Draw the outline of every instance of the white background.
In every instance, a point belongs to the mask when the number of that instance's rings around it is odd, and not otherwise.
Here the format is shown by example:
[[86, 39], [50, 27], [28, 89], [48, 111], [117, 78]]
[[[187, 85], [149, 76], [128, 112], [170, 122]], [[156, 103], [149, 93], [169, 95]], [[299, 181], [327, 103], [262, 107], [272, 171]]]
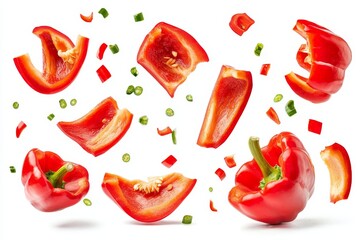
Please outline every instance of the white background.
[[[359, 15], [354, 1], [347, 0], [339, 1], [259, 1], [232, 0], [220, 1], [123, 0], [119, 1], [47, 1], [43, 0], [25, 1], [12, 0], [0, 3], [0, 206], [0, 239], [5, 240], [23, 237], [34, 239], [98, 239], [102, 237], [110, 237], [116, 239], [187, 239], [230, 236], [240, 239], [258, 239], [263, 236], [279, 239], [300, 239], [317, 236], [336, 240], [358, 226], [359, 200], [359, 152], [358, 84], [359, 44], [358, 29]], [[307, 206], [295, 221], [277, 226], [270, 226], [251, 220], [234, 209], [227, 200], [228, 193], [234, 184], [234, 176], [240, 165], [252, 159], [246, 143], [250, 135], [260, 136], [260, 145], [266, 145], [271, 137], [282, 131], [291, 131], [301, 139], [311, 156], [316, 172], [315, 191]], [[306, 72], [298, 66], [295, 58], [298, 48], [305, 40], [292, 30], [296, 22], [300, 18], [306, 19], [328, 28], [344, 38], [353, 50], [353, 60], [347, 71], [343, 87], [327, 103], [313, 104], [296, 96], [287, 85], [283, 76], [293, 70], [306, 76]], [[59, 154], [63, 159], [81, 164], [89, 170], [91, 187], [87, 196], [94, 204], [89, 208], [82, 203], [58, 212], [44, 213], [37, 210], [26, 200], [20, 178], [23, 159], [29, 150], [34, 147]], [[167, 218], [157, 223], [145, 224], [134, 221], [119, 208], [102, 192], [101, 183], [105, 172], [111, 172], [131, 179], [170, 173], [175, 171], [198, 180], [194, 189], [181, 205]], [[201, 64], [177, 90], [174, 98], [170, 98], [165, 91], [136, 61], [136, 54], [145, 35], [161, 20], [183, 29], [195, 37], [208, 53], [210, 62]], [[28, 52], [33, 62], [41, 69], [42, 60], [40, 40], [32, 33], [33, 28], [41, 25], [49, 25], [66, 34], [75, 42], [78, 34], [89, 37], [90, 41], [87, 58], [76, 80], [64, 91], [51, 95], [38, 94], [22, 80], [13, 63], [13, 58]], [[195, 145], [212, 88], [223, 64], [253, 72], [253, 91], [246, 109], [228, 140], [219, 149], [206, 149]], [[115, 97], [120, 108], [128, 108], [134, 115], [134, 120], [128, 132], [123, 139], [105, 154], [94, 158], [57, 129], [56, 123], [61, 120], [70, 121], [79, 118], [108, 96]], [[341, 143], [347, 149], [352, 161], [353, 183], [349, 199], [332, 204], [329, 199], [330, 182], [329, 173], [319, 154], [322, 149], [335, 142]], [[245, 11], [256, 23], [241, 37], [232, 32], [228, 25], [231, 15]], [[102, 61], [96, 58], [97, 49], [103, 42], [110, 44], [117, 43], [121, 51], [114, 56], [108, 49]], [[178, 145], [173, 145], [169, 136], [159, 137], [155, 129], [167, 126], [177, 129]], [[307, 123], [310, 118], [324, 122], [322, 135], [307, 132]], [[101, 82], [94, 71], [103, 64], [110, 70], [112, 76], [105, 84]], [[126, 87], [131, 84], [143, 86], [145, 92], [141, 96], [125, 95]], [[264, 114], [271, 105], [280, 115], [281, 124], [277, 125]], [[298, 113], [292, 117], [287, 116], [284, 109], [285, 104], [290, 99], [294, 100]], [[171, 153], [179, 160], [171, 169], [166, 168], [160, 163]], [[77, 106], [61, 109], [58, 103], [60, 98], [78, 100]], [[238, 166], [230, 170], [225, 164], [223, 158], [234, 153]], [[28, 125], [19, 138], [15, 138], [15, 128], [21, 120]], [[271, 68], [267, 77], [258, 74], [263, 63], [271, 63]], [[94, 12], [94, 20], [90, 23], [83, 22], [78, 15]], [[253, 49], [259, 41], [265, 45], [260, 57], [254, 56]], [[221, 182], [214, 172], [220, 166], [228, 175]], [[193, 215], [193, 223], [189, 225], [180, 224], [184, 214]], [[134, 22], [133, 15], [142, 11], [146, 19], [142, 22]], [[139, 125], [138, 117], [148, 115], [150, 123], [146, 126]], [[109, 12], [109, 17], [105, 19], [96, 12], [104, 6]], [[173, 108], [176, 114], [171, 119], [163, 113], [167, 107]], [[275, 104], [272, 99], [278, 92], [284, 95], [283, 101]], [[121, 157], [124, 152], [130, 153], [132, 159], [127, 163], [122, 162]], [[136, 65], [140, 74], [136, 78], [131, 75], [129, 69]], [[209, 211], [209, 199], [213, 201], [218, 212]], [[190, 93], [195, 98], [192, 103], [186, 101], [185, 96]], [[19, 109], [15, 110], [11, 106], [14, 101], [21, 103]], [[10, 173], [9, 165], [14, 165], [18, 171], [14, 174]], [[46, 119], [49, 113], [56, 114], [53, 122]], [[213, 187], [214, 191], [210, 193], [208, 187]]]

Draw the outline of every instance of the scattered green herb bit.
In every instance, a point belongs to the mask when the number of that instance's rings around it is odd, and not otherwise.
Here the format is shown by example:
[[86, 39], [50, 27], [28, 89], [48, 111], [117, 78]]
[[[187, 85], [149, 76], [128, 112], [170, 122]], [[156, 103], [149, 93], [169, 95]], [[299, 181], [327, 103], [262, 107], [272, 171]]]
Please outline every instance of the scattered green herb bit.
[[97, 12], [103, 16], [103, 18], [109, 17], [108, 16], [109, 14], [107, 10], [108, 9], [102, 8]]
[[113, 44], [112, 46], [110, 43], [109, 48], [113, 54], [115, 54], [119, 52], [119, 48], [117, 44]]
[[92, 204], [91, 200], [87, 198], [85, 198], [84, 197], [83, 202], [86, 206], [91, 206]]
[[13, 106], [14, 109], [18, 109], [19, 107], [19, 103], [16, 101], [15, 101], [12, 106]]
[[193, 100], [193, 96], [191, 94], [187, 94], [189, 95], [186, 95], [186, 99], [187, 101], [192, 102]]
[[275, 102], [279, 102], [283, 99], [283, 95], [281, 94], [276, 94], [273, 100]]
[[190, 215], [184, 215], [182, 221], [183, 224], [191, 224], [192, 222], [192, 216]]
[[71, 99], [70, 104], [71, 106], [75, 106], [77, 104], [77, 100], [75, 99]]
[[171, 134], [172, 138], [172, 140], [173, 144], [177, 144], [176, 133], [176, 129], [174, 129]]
[[59, 102], [61, 108], [63, 109], [67, 107], [67, 104], [65, 100], [64, 99], [60, 99]]
[[289, 115], [287, 116], [292, 116], [297, 113], [296, 109], [294, 105], [294, 101], [293, 100], [289, 100], [286, 105], [285, 107], [286, 113]]
[[136, 86], [134, 90], [134, 94], [137, 96], [141, 95], [143, 91], [143, 88], [140, 86]]
[[254, 52], [256, 56], [260, 56], [262, 50], [264, 46], [262, 43], [258, 43], [255, 48]]
[[56, 116], [52, 113], [48, 115], [47, 117], [51, 122], [54, 118]]
[[209, 192], [213, 192], [213, 187], [209, 187]]
[[171, 108], [167, 108], [165, 112], [167, 116], [174, 116], [174, 110]]
[[131, 74], [136, 77], [137, 75], [138, 77], [138, 71], [136, 67], [132, 67], [130, 70]]
[[148, 123], [148, 117], [145, 115], [139, 118], [139, 122], [143, 125], [147, 125]]
[[128, 153], [124, 153], [126, 154], [123, 154], [122, 158], [123, 162], [129, 162], [130, 160], [130, 154]]
[[10, 168], [10, 172], [12, 173], [16, 173], [16, 168], [13, 166], [8, 167]]
[[136, 88], [132, 85], [129, 85], [126, 91], [126, 94], [129, 95], [133, 93], [134, 93], [135, 89]]
[[134, 18], [135, 22], [143, 21], [144, 19], [143, 13], [141, 12], [136, 14], [135, 13]]

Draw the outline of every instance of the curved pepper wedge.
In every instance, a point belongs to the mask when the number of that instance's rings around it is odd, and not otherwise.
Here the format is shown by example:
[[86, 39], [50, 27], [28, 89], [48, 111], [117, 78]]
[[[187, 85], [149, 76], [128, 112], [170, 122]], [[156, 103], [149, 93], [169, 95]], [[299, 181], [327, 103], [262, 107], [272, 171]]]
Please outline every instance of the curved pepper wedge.
[[76, 120], [70, 122], [60, 121], [57, 125], [63, 133], [79, 144], [83, 149], [95, 156], [102, 154], [109, 150], [113, 146], [126, 134], [132, 122], [133, 114], [126, 109], [119, 109], [116, 101], [112, 97], [108, 97], [101, 102], [90, 111], [82, 117]]
[[248, 217], [258, 221], [270, 224], [278, 224], [285, 222], [293, 221], [297, 216], [305, 207], [314, 190], [315, 175], [314, 168], [308, 153], [299, 139], [293, 134], [289, 132], [282, 132], [273, 136], [267, 146], [260, 148], [259, 139], [255, 137], [249, 138], [249, 147], [255, 159], [242, 165], [238, 171], [235, 178], [235, 186], [230, 190], [228, 198], [232, 206]]
[[194, 187], [197, 181], [196, 179], [190, 179], [179, 173], [173, 173], [160, 177], [153, 177], [149, 178], [147, 183], [141, 180], [130, 180], [114, 174], [109, 173], [105, 173], [102, 185], [102, 188], [106, 195], [112, 200], [131, 217], [136, 220], [142, 222], [153, 222], [161, 220], [171, 214], [184, 200], [190, 193]]
[[235, 127], [246, 106], [251, 94], [253, 84], [251, 72], [241, 70], [237, 70], [233, 67], [224, 65], [221, 70], [212, 92], [198, 138], [197, 143], [199, 146], [217, 148], [225, 142]]
[[23, 185], [24, 185], [26, 197], [35, 208], [41, 211], [50, 212], [61, 210], [71, 206], [79, 202], [89, 191], [88, 171], [83, 166], [62, 160], [60, 156], [55, 153], [48, 151], [42, 151], [36, 148], [29, 150], [26, 156], [23, 165], [21, 180]]
[[168, 93], [172, 98], [178, 86], [186, 80], [190, 73], [194, 71], [198, 63], [203, 62], [208, 62], [209, 60], [208, 56], [205, 51], [192, 35], [181, 29], [161, 21], [147, 34], [142, 43], [138, 52], [137, 58], [137, 62], [145, 68], [159, 83]]
[[351, 62], [352, 58], [352, 53], [350, 48], [345, 40], [322, 26], [306, 20], [299, 19], [293, 29], [302, 36], [306, 40], [306, 44], [302, 44], [298, 50], [296, 58], [299, 65], [310, 73], [308, 79], [292, 72], [284, 76], [291, 89], [299, 96], [314, 103], [319, 103], [327, 101], [331, 95], [337, 92], [342, 86], [345, 75], [345, 71]]
[[13, 58], [15, 65], [20, 74], [27, 84], [37, 92], [45, 94], [52, 94], [63, 90], [71, 84], [79, 73], [87, 54], [89, 39], [82, 36], [78, 36], [76, 45], [65, 35], [52, 27], [46, 26], [40, 26], [33, 29], [33, 33], [40, 38], [42, 44], [43, 54], [43, 72], [39, 71], [32, 63], [29, 54], [26, 54]]

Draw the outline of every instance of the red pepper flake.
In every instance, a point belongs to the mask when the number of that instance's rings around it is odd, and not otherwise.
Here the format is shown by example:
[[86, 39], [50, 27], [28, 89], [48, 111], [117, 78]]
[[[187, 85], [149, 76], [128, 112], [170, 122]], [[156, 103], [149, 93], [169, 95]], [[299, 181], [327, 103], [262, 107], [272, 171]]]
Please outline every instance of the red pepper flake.
[[224, 158], [226, 165], [230, 168], [232, 168], [236, 166], [236, 161], [235, 163], [234, 155], [228, 155], [230, 156], [225, 156]]
[[97, 52], [97, 55], [96, 55], [98, 59], [102, 60], [104, 55], [104, 53], [108, 46], [106, 43], [102, 43], [99, 48]]
[[269, 118], [275, 122], [275, 123], [279, 125], [280, 123], [280, 121], [277, 113], [271, 106], [267, 111], [266, 113]]
[[16, 137], [19, 138], [22, 132], [27, 126], [23, 121], [20, 121], [20, 122], [17, 127], [16, 130]]
[[212, 200], [210, 200], [210, 207], [211, 211], [215, 212], [219, 211], [214, 207], [214, 204]]
[[169, 155], [166, 159], [162, 161], [162, 164], [167, 167], [169, 168], [173, 166], [176, 162], [177, 160], [173, 155]]
[[86, 15], [80, 14], [80, 17], [83, 21], [88, 22], [92, 22], [93, 18], [93, 13], [92, 11], [90, 15]]
[[308, 131], [311, 132], [315, 133], [320, 135], [322, 130], [322, 122], [312, 119], [309, 119], [308, 126]]
[[161, 136], [167, 135], [172, 133], [172, 129], [169, 127], [165, 127], [167, 128], [161, 129], [157, 128], [157, 133]]
[[221, 179], [219, 180], [223, 180], [226, 176], [226, 174], [223, 169], [219, 168], [215, 171], [215, 174]]
[[107, 68], [103, 65], [101, 67], [96, 70], [98, 71], [96, 71], [101, 81], [104, 82], [108, 80], [111, 76], [111, 74]]
[[263, 75], [267, 76], [269, 70], [271, 65], [269, 64], [263, 64], [260, 71], [260, 74]]

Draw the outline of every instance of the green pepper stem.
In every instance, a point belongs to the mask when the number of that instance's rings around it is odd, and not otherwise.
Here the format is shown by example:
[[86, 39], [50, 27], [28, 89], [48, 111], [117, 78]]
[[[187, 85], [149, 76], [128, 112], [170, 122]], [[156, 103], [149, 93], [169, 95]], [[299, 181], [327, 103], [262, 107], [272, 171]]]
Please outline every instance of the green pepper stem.
[[48, 179], [55, 189], [56, 188], [63, 188], [63, 177], [64, 177], [66, 173], [70, 172], [74, 169], [74, 165], [71, 163], [66, 163], [55, 172], [48, 176]]

